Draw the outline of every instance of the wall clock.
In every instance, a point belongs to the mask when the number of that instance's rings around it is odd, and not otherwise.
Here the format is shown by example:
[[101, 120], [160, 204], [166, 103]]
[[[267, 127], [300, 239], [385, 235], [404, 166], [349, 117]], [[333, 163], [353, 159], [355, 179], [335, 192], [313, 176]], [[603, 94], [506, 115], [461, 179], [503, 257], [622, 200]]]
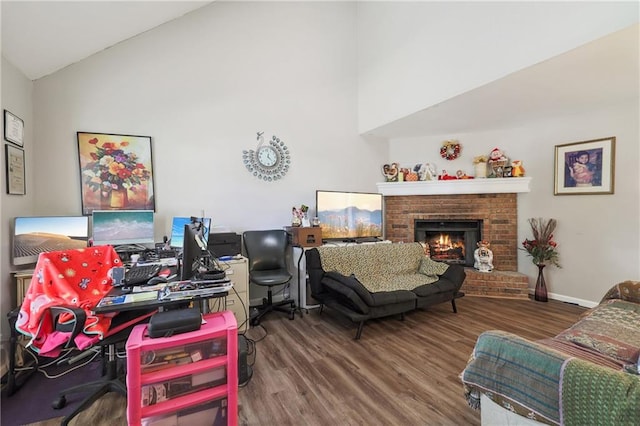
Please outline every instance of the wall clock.
[[255, 150], [243, 150], [243, 161], [247, 170], [259, 179], [266, 181], [273, 181], [278, 180], [285, 176], [289, 169], [291, 162], [291, 158], [289, 150], [282, 140], [274, 135], [270, 141], [265, 144], [263, 136], [264, 132], [258, 132], [257, 135], [258, 144]]

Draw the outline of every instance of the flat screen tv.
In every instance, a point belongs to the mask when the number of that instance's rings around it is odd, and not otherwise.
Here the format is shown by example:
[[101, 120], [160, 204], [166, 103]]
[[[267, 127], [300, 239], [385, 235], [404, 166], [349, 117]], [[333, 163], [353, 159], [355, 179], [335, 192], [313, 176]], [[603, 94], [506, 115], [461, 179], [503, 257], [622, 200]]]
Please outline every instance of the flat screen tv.
[[188, 225], [196, 223], [200, 223], [202, 227], [200, 228], [202, 239], [205, 245], [207, 244], [211, 225], [211, 218], [183, 217], [173, 217], [170, 245], [175, 248], [183, 248], [184, 234], [185, 225]]
[[12, 263], [16, 266], [36, 263], [40, 253], [44, 252], [83, 248], [87, 246], [89, 228], [87, 216], [42, 216], [40, 217], [16, 217], [14, 221], [12, 245]]
[[154, 226], [154, 212], [151, 210], [94, 210], [92, 213], [92, 237], [94, 245], [146, 245], [155, 243]]
[[381, 239], [383, 235], [383, 194], [373, 193], [347, 192], [316, 190], [316, 215], [319, 219], [323, 240], [339, 240], [352, 241]]

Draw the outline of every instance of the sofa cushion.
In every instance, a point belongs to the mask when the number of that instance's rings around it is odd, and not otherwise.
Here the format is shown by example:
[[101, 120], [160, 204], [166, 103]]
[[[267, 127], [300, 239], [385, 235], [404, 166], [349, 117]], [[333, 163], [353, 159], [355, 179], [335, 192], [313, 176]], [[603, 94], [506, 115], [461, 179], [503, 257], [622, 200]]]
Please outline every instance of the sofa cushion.
[[424, 285], [418, 287], [412, 290], [417, 296], [422, 297], [427, 297], [435, 294], [449, 292], [454, 292], [458, 290], [459, 286], [448, 280], [441, 277], [437, 282]]
[[413, 301], [417, 298], [416, 294], [410, 291], [402, 290], [386, 292], [377, 292], [372, 294], [373, 302], [372, 306], [380, 306], [399, 303], [404, 302]]
[[592, 309], [579, 321], [571, 327], [559, 334], [556, 338], [562, 339], [629, 364], [637, 362], [640, 351], [640, 304], [625, 301], [617, 299], [613, 299], [604, 302]]
[[435, 282], [439, 279], [439, 275], [441, 275], [445, 273], [449, 266], [448, 264], [441, 262], [437, 262], [433, 260], [426, 256], [423, 256], [421, 260], [419, 267], [418, 272], [429, 277]]
[[[326, 271], [336, 271], [345, 276], [355, 275], [362, 284], [371, 292], [380, 291], [391, 291], [399, 288], [395, 282], [392, 286], [385, 277], [412, 274], [416, 274], [421, 260], [424, 255], [424, 249], [420, 243], [382, 243], [378, 244], [364, 244], [338, 247], [332, 246], [322, 246], [317, 248], [321, 260], [322, 268]], [[410, 287], [402, 286], [401, 289], [410, 290]]]

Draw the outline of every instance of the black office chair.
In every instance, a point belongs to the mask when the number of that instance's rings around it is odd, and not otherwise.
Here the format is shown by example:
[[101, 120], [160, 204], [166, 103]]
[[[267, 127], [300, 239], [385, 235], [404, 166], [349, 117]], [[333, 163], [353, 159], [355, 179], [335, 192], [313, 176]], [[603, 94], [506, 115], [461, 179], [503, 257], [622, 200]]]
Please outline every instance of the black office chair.
[[280, 311], [288, 314], [291, 321], [295, 318], [295, 301], [287, 299], [274, 303], [272, 287], [277, 286], [282, 286], [291, 282], [292, 276], [287, 267], [286, 257], [288, 245], [288, 236], [285, 230], [267, 230], [247, 231], [243, 233], [243, 243], [246, 255], [249, 261], [249, 281], [254, 284], [268, 287], [267, 298], [263, 298], [263, 303], [256, 307], [259, 313], [251, 319], [251, 325], [258, 325], [261, 318], [273, 311]]

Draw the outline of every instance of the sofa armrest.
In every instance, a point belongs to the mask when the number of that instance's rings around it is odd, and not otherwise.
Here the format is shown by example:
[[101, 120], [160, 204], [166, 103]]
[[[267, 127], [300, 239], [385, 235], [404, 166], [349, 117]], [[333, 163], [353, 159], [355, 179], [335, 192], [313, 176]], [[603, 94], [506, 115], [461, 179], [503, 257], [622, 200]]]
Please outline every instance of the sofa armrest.
[[463, 267], [459, 265], [450, 265], [445, 272], [440, 277], [449, 281], [456, 285], [456, 292], [461, 288], [464, 281], [466, 277], [466, 274]]
[[326, 275], [322, 280], [322, 285], [332, 294], [333, 298], [343, 304], [346, 304], [351, 309], [361, 314], [368, 314], [370, 310], [369, 306], [362, 300], [354, 289], [345, 285], [341, 282], [336, 280], [330, 276]]
[[373, 306], [375, 304], [372, 296], [368, 289], [353, 275], [349, 276], [344, 275], [334, 271], [325, 272], [325, 276], [353, 290], [363, 302], [369, 306]]

